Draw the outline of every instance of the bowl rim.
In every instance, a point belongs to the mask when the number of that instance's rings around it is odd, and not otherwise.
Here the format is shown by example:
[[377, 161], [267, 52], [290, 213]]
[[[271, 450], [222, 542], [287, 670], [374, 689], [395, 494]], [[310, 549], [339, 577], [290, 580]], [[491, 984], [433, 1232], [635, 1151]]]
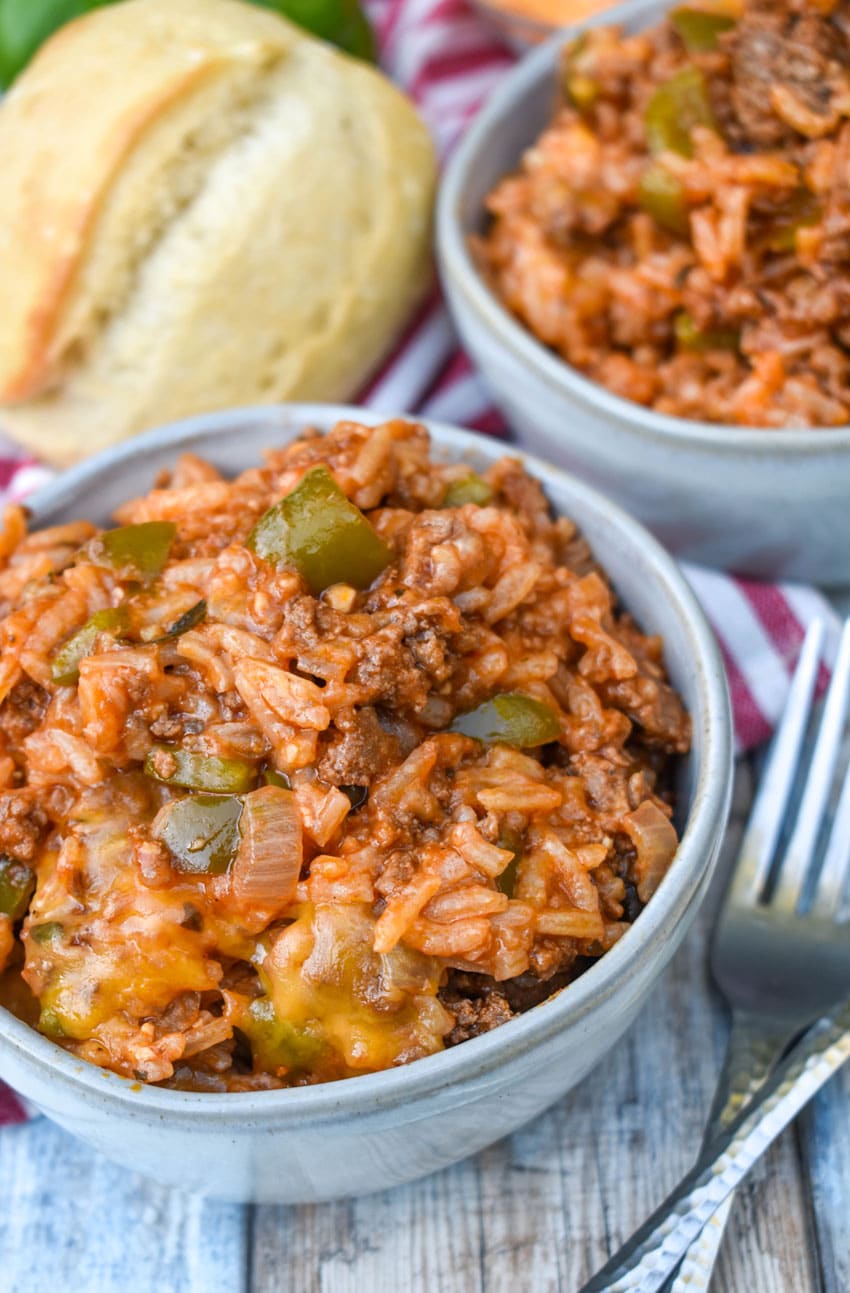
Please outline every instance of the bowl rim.
[[[676, 929], [692, 901], [701, 900], [726, 821], [731, 796], [733, 743], [729, 690], [717, 642], [694, 595], [674, 560], [643, 526], [601, 493], [564, 471], [496, 439], [411, 414], [431, 432], [436, 448], [446, 448], [454, 456], [482, 454], [491, 461], [507, 450], [546, 486], [556, 484], [642, 555], [677, 614], [694, 660], [702, 724], [695, 733], [698, 752], [691, 805], [674, 861], [652, 900], [620, 941], [565, 990], [491, 1032], [405, 1066], [309, 1087], [238, 1093], [185, 1092], [159, 1088], [125, 1078], [74, 1057], [0, 1006], [0, 1052], [15, 1052], [26, 1065], [94, 1100], [120, 1106], [125, 1114], [205, 1123], [234, 1122], [233, 1132], [248, 1131], [259, 1123], [293, 1119], [319, 1125], [349, 1113], [393, 1109], [444, 1089], [466, 1089], [508, 1060], [575, 1024], [615, 992], [630, 965]], [[141, 468], [149, 451], [189, 449], [199, 437], [233, 435], [240, 426], [268, 425], [269, 435], [312, 424], [321, 426], [352, 419], [374, 425], [386, 420], [386, 415], [349, 406], [294, 404], [276, 406], [249, 406], [174, 422], [107, 450], [64, 473], [28, 499], [35, 518], [66, 505], [72, 494], [96, 490], [98, 479], [120, 465], [138, 460]]]
[[641, 437], [669, 445], [676, 442], [737, 458], [743, 456], [769, 457], [776, 454], [830, 458], [837, 450], [850, 449], [850, 425], [836, 428], [752, 428], [693, 420], [660, 413], [618, 395], [583, 374], [536, 338], [499, 300], [476, 267], [460, 217], [468, 175], [506, 119], [516, 117], [518, 104], [531, 89], [552, 78], [562, 46], [581, 32], [594, 27], [624, 23], [639, 30], [657, 19], [659, 0], [627, 1], [577, 24], [557, 30], [548, 40], [525, 54], [491, 94], [448, 160], [438, 194], [436, 213], [436, 246], [443, 277], [493, 337], [550, 389], [604, 415]]

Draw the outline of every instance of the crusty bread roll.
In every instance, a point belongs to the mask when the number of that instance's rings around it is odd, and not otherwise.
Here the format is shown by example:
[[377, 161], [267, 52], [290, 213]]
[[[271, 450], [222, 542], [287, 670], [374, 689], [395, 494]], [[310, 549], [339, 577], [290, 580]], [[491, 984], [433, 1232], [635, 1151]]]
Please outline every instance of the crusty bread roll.
[[186, 415], [239, 404], [294, 399], [338, 400], [353, 396], [384, 354], [427, 283], [435, 162], [428, 134], [409, 102], [378, 72], [313, 39], [270, 12], [235, 0], [128, 0], [70, 23], [45, 45], [0, 107], [0, 425], [37, 454], [57, 464], [68, 463], [151, 426]]

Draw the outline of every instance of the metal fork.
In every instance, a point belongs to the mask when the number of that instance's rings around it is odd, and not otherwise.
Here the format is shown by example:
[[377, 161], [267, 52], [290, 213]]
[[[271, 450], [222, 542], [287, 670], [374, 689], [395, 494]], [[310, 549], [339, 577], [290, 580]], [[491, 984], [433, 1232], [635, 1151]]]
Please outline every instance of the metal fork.
[[[816, 1017], [850, 993], [850, 926], [847, 922], [846, 892], [850, 875], [850, 769], [846, 775], [833, 813], [831, 802], [850, 693], [850, 623], [844, 623], [837, 659], [802, 790], [800, 772], [818, 677], [824, 633], [823, 622], [813, 623], [806, 636], [783, 714], [769, 753], [714, 934], [710, 956], [711, 972], [732, 1013], [729, 1042], [706, 1133], [706, 1142], [730, 1122], [767, 1079], [787, 1047]], [[708, 1288], [733, 1200], [730, 1196], [695, 1240], [666, 1288], [678, 1293], [694, 1293]]]
[[[850, 620], [845, 625], [807, 776], [792, 823], [787, 821], [810, 718], [822, 652], [824, 625], [816, 620], [806, 635], [783, 715], [767, 759], [734, 870], [715, 929], [710, 956], [711, 972], [732, 1014], [726, 1058], [709, 1119], [706, 1140], [729, 1123], [766, 1080], [779, 1058], [803, 1028], [850, 991], [850, 929], [842, 920], [850, 859], [850, 772], [846, 775], [825, 849], [819, 847], [842, 742], [850, 688]], [[690, 1248], [670, 1286], [672, 1293], [693, 1293], [708, 1289], [733, 1201], [730, 1197]]]

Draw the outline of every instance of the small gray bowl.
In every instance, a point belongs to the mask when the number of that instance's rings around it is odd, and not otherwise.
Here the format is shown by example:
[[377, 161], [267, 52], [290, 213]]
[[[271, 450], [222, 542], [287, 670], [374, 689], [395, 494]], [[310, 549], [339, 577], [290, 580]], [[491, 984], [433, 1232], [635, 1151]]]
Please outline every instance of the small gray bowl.
[[482, 278], [469, 251], [469, 237], [485, 227], [484, 199], [501, 177], [511, 171], [551, 118], [559, 53], [566, 39], [587, 27], [619, 22], [633, 32], [659, 21], [670, 6], [658, 0], [634, 0], [555, 37], [526, 56], [500, 85], [453, 155], [443, 179], [438, 203], [437, 244], [443, 285], [462, 338], [522, 446], [576, 472], [622, 504], [679, 556], [757, 577], [812, 581], [829, 586], [850, 584], [850, 428], [814, 430], [774, 430], [727, 427], [662, 415], [619, 397], [585, 377], [542, 344], [503, 307]]
[[[586, 485], [532, 458], [526, 465], [543, 482], [554, 509], [576, 520], [631, 611], [647, 630], [664, 634], [668, 668], [694, 719], [693, 753], [682, 763], [679, 808], [680, 848], [660, 888], [634, 925], [614, 948], [565, 991], [492, 1032], [402, 1068], [312, 1087], [259, 1093], [197, 1094], [144, 1086], [80, 1061], [0, 1008], [0, 1075], [53, 1119], [110, 1158], [162, 1182], [233, 1200], [300, 1202], [367, 1193], [429, 1174], [481, 1149], [533, 1117], [572, 1087], [599, 1061], [628, 1027], [692, 922], [707, 886], [726, 823], [732, 766], [731, 725], [725, 675], [714, 638], [675, 563], [640, 526]], [[117, 504], [146, 490], [182, 450], [201, 454], [230, 475], [259, 460], [262, 449], [288, 441], [309, 424], [324, 430], [345, 417], [376, 423], [378, 415], [344, 407], [294, 405], [237, 410], [185, 421], [134, 439], [62, 475], [33, 499], [34, 522], [41, 527], [84, 515], [106, 525]], [[504, 452], [504, 445], [460, 430], [429, 424], [437, 454], [484, 466]]]

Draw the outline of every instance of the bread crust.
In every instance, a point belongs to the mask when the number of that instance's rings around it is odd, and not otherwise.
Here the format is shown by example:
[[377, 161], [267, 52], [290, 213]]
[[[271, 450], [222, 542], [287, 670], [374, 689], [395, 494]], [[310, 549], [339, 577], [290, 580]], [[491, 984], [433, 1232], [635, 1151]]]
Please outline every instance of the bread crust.
[[241, 403], [297, 398], [338, 399], [354, 395], [392, 342], [428, 280], [430, 215], [436, 167], [428, 134], [408, 101], [378, 72], [314, 40], [272, 13], [234, 0], [129, 0], [71, 23], [46, 44], [0, 108], [0, 278], [5, 288], [0, 320], [0, 423], [31, 449], [54, 462], [67, 463], [161, 421]]

